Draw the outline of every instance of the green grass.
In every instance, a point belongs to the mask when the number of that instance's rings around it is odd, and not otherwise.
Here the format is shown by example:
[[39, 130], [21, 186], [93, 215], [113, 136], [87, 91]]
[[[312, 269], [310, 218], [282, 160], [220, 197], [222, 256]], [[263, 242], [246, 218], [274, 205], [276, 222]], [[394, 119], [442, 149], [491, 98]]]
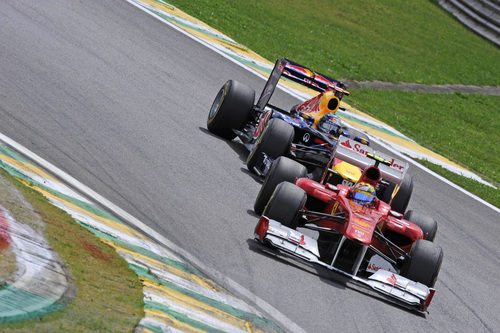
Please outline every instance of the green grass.
[[[167, 0], [172, 4], [219, 30], [273, 62], [278, 58], [286, 57], [334, 78], [349, 80], [377, 80], [395, 82], [411, 82], [427, 84], [455, 84], [500, 86], [500, 49], [466, 28], [438, 5], [436, 0], [414, 0], [410, 1], [380, 0], [339, 1], [329, 0], [248, 1], [236, 0], [227, 2], [206, 0], [193, 1], [181, 0]], [[348, 103], [354, 103], [423, 145], [474, 171], [499, 185], [500, 179], [499, 166], [500, 118], [500, 97], [458, 94], [431, 94], [362, 89], [353, 91], [351, 96], [344, 100]]]
[[271, 61], [285, 56], [320, 72], [339, 79], [451, 84], [500, 85], [500, 49], [468, 30], [433, 1], [427, 0], [397, 1], [393, 0], [368, 0], [346, 1], [322, 0], [263, 0], [252, 1], [242, 0], [224, 1], [201, 0], [197, 1], [177, 0], [167, 0], [172, 4], [221, 31]]
[[422, 145], [428, 147], [461, 164], [469, 167], [500, 186], [500, 144], [500, 116], [493, 110], [500, 108], [500, 96], [488, 96], [472, 94], [440, 94], [392, 91], [376, 91], [369, 89], [353, 90], [349, 100], [362, 109], [367, 110], [378, 119], [391, 124]]
[[425, 160], [418, 160], [418, 162], [424, 165], [433, 171], [441, 175], [463, 188], [494, 205], [500, 208], [500, 191], [492, 188], [486, 185], [481, 184], [469, 178], [458, 175], [443, 168], [439, 166], [429, 162]]
[[[98, 240], [93, 234], [80, 226], [66, 213], [48, 202], [42, 195], [8, 175], [4, 170], [0, 170], [0, 177], [5, 177], [14, 184], [32, 206], [34, 211], [41, 217], [44, 223], [44, 234], [51, 247], [56, 251], [72, 273], [77, 292], [76, 297], [62, 309], [42, 317], [20, 322], [0, 325], [0, 331], [11, 332], [93, 332], [97, 331], [108, 332], [131, 332], [139, 321], [144, 315], [144, 308], [142, 288], [140, 281], [130, 268], [123, 258], [117, 255], [114, 249]], [[17, 220], [29, 223], [23, 219], [31, 213], [23, 211], [18, 203], [10, 201], [4, 201]], [[0, 196], [4, 199], [6, 194], [3, 190]]]

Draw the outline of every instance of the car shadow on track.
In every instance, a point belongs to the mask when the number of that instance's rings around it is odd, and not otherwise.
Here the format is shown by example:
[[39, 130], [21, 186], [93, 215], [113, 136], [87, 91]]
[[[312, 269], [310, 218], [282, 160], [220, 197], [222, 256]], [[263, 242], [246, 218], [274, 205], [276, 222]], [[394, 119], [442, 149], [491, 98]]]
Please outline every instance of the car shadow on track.
[[[241, 161], [246, 165], [246, 162], [249, 152], [244, 145], [239, 139], [229, 140], [224, 139], [212, 133], [205, 128], [199, 127], [202, 132], [220, 140], [225, 141], [228, 146], [236, 153]], [[250, 171], [245, 166], [239, 169], [253, 179], [260, 184], [263, 182], [263, 178], [258, 176]]]
[[320, 266], [312, 265], [306, 262], [298, 261], [297, 259], [261, 244], [253, 239], [247, 239], [247, 243], [250, 250], [254, 252], [258, 253], [282, 263], [295, 268], [312, 274], [320, 277], [320, 280], [329, 285], [341, 289], [345, 289], [345, 281], [339, 280], [332, 280], [330, 275], [332, 272], [327, 270]]

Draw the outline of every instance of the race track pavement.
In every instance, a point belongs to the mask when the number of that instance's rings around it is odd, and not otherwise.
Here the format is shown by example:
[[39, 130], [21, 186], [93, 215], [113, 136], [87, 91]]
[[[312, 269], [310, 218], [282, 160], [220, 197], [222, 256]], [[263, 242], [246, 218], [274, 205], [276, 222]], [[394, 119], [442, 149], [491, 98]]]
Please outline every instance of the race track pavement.
[[[148, 332], [167, 331], [281, 332], [285, 331], [255, 309], [231, 294], [173, 252], [136, 230], [128, 226], [76, 192], [7, 146], [0, 143], [0, 167], [43, 195], [54, 205], [69, 213], [76, 222], [93, 233], [102, 241], [110, 245], [125, 259], [142, 283], [145, 307], [145, 316], [137, 325], [136, 330]], [[61, 309], [68, 301], [60, 302], [68, 287], [67, 277], [60, 267], [57, 256], [41, 236], [28, 226], [13, 219], [7, 210], [0, 206], [0, 233], [3, 246], [13, 246], [17, 263], [23, 266], [24, 274], [15, 278], [16, 280], [0, 289], [0, 323], [18, 321], [36, 317]]]
[[[0, 167], [22, 180], [49, 199], [51, 203], [69, 213], [79, 224], [92, 232], [104, 242], [110, 245], [126, 260], [143, 284], [145, 316], [138, 325], [138, 329], [144, 331], [183, 331], [280, 332], [284, 330], [254, 308], [232, 295], [176, 254], [116, 218], [74, 191], [7, 146], [0, 144]], [[25, 254], [40, 251], [31, 249], [23, 251], [22, 239], [36, 239], [36, 246], [46, 252], [44, 264], [28, 267], [37, 270], [36, 274], [24, 274], [6, 288], [0, 289], [0, 322], [23, 320], [61, 309], [63, 305], [60, 299], [68, 288], [63, 271], [56, 268], [49, 271], [48, 267], [58, 267], [58, 262], [49, 247], [40, 235], [14, 220], [6, 209], [0, 206], [0, 235], [2, 244], [14, 247], [17, 261], [28, 266], [34, 261]], [[217, 31], [161, 0], [126, 0], [178, 29], [242, 66], [246, 67], [260, 76], [266, 77], [272, 69], [273, 64]], [[344, 103], [345, 111], [338, 111], [344, 120], [352, 126], [365, 131], [400, 152], [415, 158], [424, 158], [460, 174], [482, 181], [475, 174], [424, 148], [389, 126]], [[296, 84], [286, 83], [286, 89], [296, 96], [304, 100], [310, 97], [312, 92]], [[30, 288], [35, 285], [53, 286], [53, 288]], [[21, 302], [21, 297], [27, 301]]]
[[[235, 63], [264, 78], [268, 76], [275, 65], [222, 33], [164, 1], [160, 0], [126, 0], [126, 1], [208, 47]], [[380, 143], [390, 146], [391, 150], [404, 154], [412, 158], [427, 160], [460, 175], [473, 179], [483, 184], [494, 187], [473, 172], [420, 145], [388, 125], [343, 102], [341, 104], [345, 110], [336, 111], [349, 126], [365, 131], [370, 138], [374, 138]], [[297, 83], [289, 81], [277, 86], [303, 101], [316, 95], [317, 93]], [[427, 89], [440, 89], [444, 92], [460, 88], [469, 90], [473, 88], [466, 86], [462, 87], [446, 86], [427, 86]], [[500, 87], [484, 87], [485, 92], [500, 92]], [[415, 85], [408, 83], [403, 86], [413, 85], [417, 89], [422, 89], [421, 85]], [[384, 87], [382, 83], [376, 82], [369, 84]], [[361, 85], [369, 85], [365, 82], [356, 82]], [[399, 89], [400, 85], [395, 84], [395, 88]]]

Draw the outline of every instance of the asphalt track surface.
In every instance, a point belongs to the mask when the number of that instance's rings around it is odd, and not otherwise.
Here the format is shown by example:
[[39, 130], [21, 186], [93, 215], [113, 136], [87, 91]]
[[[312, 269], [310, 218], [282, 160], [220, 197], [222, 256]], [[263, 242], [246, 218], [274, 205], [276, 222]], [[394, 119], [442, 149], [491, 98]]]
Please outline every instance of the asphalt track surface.
[[[253, 203], [261, 184], [247, 172], [244, 163], [247, 154], [240, 143], [226, 141], [212, 135], [205, 129], [208, 109], [220, 86], [229, 78], [244, 82], [260, 91], [263, 81], [122, 0], [51, 1], [2, 0], [0, 7], [0, 131], [65, 171], [192, 254], [202, 262], [242, 285], [267, 302], [308, 332], [355, 331], [381, 332], [396, 331], [450, 331], [471, 332], [500, 331], [500, 258], [500, 217], [498, 213], [416, 168], [409, 169], [416, 181], [410, 208], [426, 212], [438, 219], [439, 231], [435, 241], [444, 248], [445, 257], [436, 287], [437, 292], [427, 316], [421, 316], [346, 286], [320, 271], [263, 254], [252, 246], [252, 234], [257, 219], [252, 212]], [[279, 92], [273, 102], [284, 106], [296, 103], [293, 98]]]

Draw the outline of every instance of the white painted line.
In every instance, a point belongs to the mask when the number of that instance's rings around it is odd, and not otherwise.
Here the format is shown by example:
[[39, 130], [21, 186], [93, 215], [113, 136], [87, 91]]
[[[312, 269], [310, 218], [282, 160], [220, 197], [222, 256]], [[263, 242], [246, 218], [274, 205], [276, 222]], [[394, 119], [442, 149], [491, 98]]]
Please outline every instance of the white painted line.
[[[131, 0], [124, 0], [132, 5], [162, 22], [181, 33], [187, 37], [194, 40], [212, 50], [237, 65], [249, 71], [267, 81], [267, 78], [252, 69], [249, 68], [243, 64], [232, 58], [209, 43], [198, 37], [190, 34], [186, 31], [174, 24], [166, 20], [152, 12], [143, 6], [139, 5], [137, 1]], [[154, 9], [158, 11], [158, 9]]]
[[44, 186], [60, 193], [64, 195], [71, 196], [75, 199], [85, 203], [91, 203], [87, 199], [73, 191], [67, 186], [62, 183], [53, 181], [49, 179], [45, 178], [27, 170], [21, 169], [17, 166], [9, 163], [9, 162], [4, 161], [4, 163], [12, 168], [17, 170], [21, 172], [25, 175], [30, 178], [34, 181]]
[[[163, 22], [181, 33], [207, 47], [232, 62], [259, 77], [267, 81], [267, 78], [254, 70], [234, 59], [205, 41], [197, 37], [190, 34], [186, 31], [180, 28], [174, 24], [156, 15], [138, 4], [133, 0], [125, 0], [145, 12]], [[379, 144], [394, 154], [401, 157], [435, 177], [455, 188], [459, 190], [465, 194], [499, 213], [500, 209], [466, 190], [434, 172], [412, 159], [397, 152], [394, 148], [383, 143], [378, 140], [377, 144]], [[305, 95], [292, 89], [279, 84], [278, 83], [278, 88], [292, 96], [298, 98], [299, 100], [303, 100], [307, 99]]]
[[[243, 330], [228, 323], [218, 319], [216, 315], [207, 315], [207, 313], [202, 310], [198, 310], [194, 308], [188, 306], [175, 301], [155, 292], [146, 287], [144, 290], [144, 294], [145, 298], [153, 302], [161, 304], [167, 307], [171, 310], [181, 313], [185, 315], [189, 318], [209, 326], [215, 330], [218, 330], [223, 332], [248, 333], [248, 330]], [[241, 321], [244, 322], [243, 318]]]
[[12, 240], [11, 247], [16, 257], [17, 270], [12, 285], [17, 288], [41, 297], [46, 298], [41, 301], [34, 301], [29, 305], [33, 310], [26, 310], [27, 313], [46, 307], [48, 301], [56, 302], [60, 300], [68, 289], [69, 285], [58, 255], [49, 245], [43, 236], [27, 224], [19, 222], [14, 218], [6, 208], [0, 205], [0, 211], [4, 218], [8, 221], [10, 230], [9, 233]]
[[172, 283], [179, 287], [225, 304], [239, 310], [246, 312], [253, 313], [254, 311], [250, 306], [241, 300], [231, 295], [221, 292], [212, 290], [201, 286], [197, 284], [179, 277], [179, 276], [173, 273], [170, 273], [166, 270], [155, 267], [152, 263], [144, 262], [140, 259], [129, 253], [124, 253], [120, 250], [116, 250], [127, 262], [141, 267], [147, 270], [151, 270], [155, 276], [161, 279]]
[[391, 149], [393, 148], [375, 137], [371, 137], [372, 140], [381, 146], [390, 151], [394, 154], [401, 158], [406, 160], [415, 166], [426, 172], [465, 194], [481, 203], [499, 213], [500, 213], [500, 209], [479, 197], [471, 193], [440, 175], [429, 169], [423, 165], [405, 155]]
[[136, 218], [68, 174], [15, 141], [0, 132], [0, 140], [31, 160], [60, 179], [64, 182], [101, 205], [113, 213], [119, 218], [140, 230], [146, 234], [182, 257], [188, 262], [206, 274], [217, 283], [241, 297], [246, 301], [256, 305], [270, 316], [284, 329], [291, 332], [306, 332], [304, 330], [284, 315], [271, 305], [255, 295], [250, 291], [231, 279], [212, 268], [207, 266], [187, 251], [181, 248]]
[[[231, 62], [248, 71], [267, 82], [267, 77], [263, 75], [233, 58], [229, 56], [224, 52], [220, 50], [213, 45], [198, 37], [190, 34], [186, 31], [174, 24], [150, 11], [146, 8], [138, 4], [136, 0], [124, 0], [132, 5], [162, 22], [166, 24], [172, 28], [183, 34], [187, 37], [194, 40], [215, 52]], [[277, 87], [281, 90], [296, 98], [300, 100], [307, 100], [306, 95], [300, 92], [289, 91], [291, 89], [279, 83]], [[154, 10], [160, 11], [156, 9]]]
[[151, 326], [156, 327], [162, 330], [162, 332], [175, 333], [185, 333], [185, 332], [174, 328], [166, 324], [155, 318], [147, 317], [147, 316], [141, 320], [138, 326]]

